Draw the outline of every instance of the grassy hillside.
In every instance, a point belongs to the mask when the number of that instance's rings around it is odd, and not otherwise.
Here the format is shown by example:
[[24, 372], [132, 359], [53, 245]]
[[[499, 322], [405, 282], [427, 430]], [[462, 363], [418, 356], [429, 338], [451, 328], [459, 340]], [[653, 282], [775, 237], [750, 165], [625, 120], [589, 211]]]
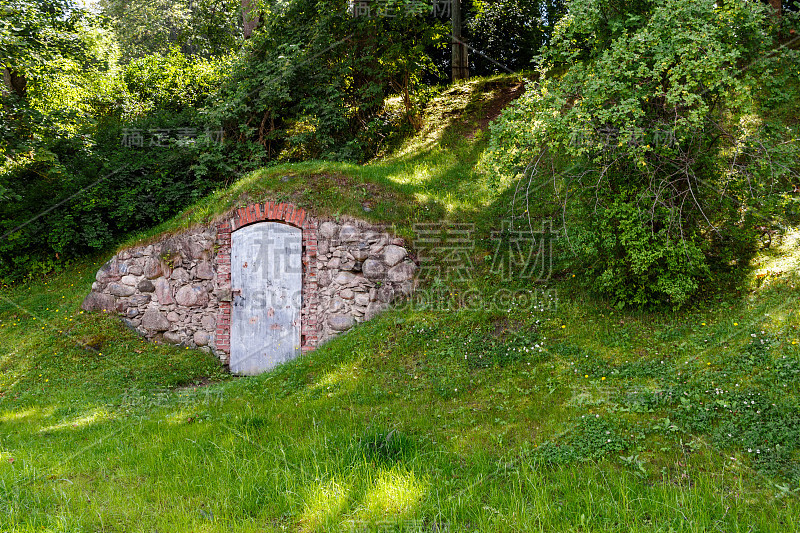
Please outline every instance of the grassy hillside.
[[[501, 279], [489, 269], [490, 246], [479, 245], [473, 256], [475, 271], [469, 281], [445, 280], [437, 290], [447, 298], [437, 306], [400, 306], [273, 372], [252, 379], [225, 375], [211, 356], [198, 351], [147, 344], [112, 317], [80, 313], [79, 305], [104, 257], [23, 287], [2, 289], [0, 299], [0, 531], [725, 531], [800, 531], [800, 314], [800, 280], [796, 280], [797, 235], [787, 235], [782, 243], [762, 252], [739, 293], [712, 295], [680, 314], [624, 313], [581, 295], [579, 272], [560, 272], [548, 285]], [[443, 218], [474, 223], [481, 243], [507, 212], [510, 192], [490, 189], [487, 176], [473, 170], [485, 144], [484, 125], [517, 86], [514, 78], [498, 78], [457, 86], [432, 103], [425, 129], [394, 155], [362, 167], [319, 162], [277, 167], [257, 172], [135, 241], [210, 220], [232, 206], [264, 198], [288, 198], [333, 216], [346, 213], [394, 225], [398, 234], [412, 236], [412, 222]], [[461, 307], [458, 303], [466, 290], [474, 291], [481, 306]], [[499, 287], [515, 296], [500, 302], [494, 298]]]

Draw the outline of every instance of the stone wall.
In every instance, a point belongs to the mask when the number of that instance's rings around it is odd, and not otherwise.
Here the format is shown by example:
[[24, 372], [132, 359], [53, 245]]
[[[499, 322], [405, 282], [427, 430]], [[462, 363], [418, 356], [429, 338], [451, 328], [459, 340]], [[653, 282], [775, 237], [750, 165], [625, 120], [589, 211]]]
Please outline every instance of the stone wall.
[[397, 298], [410, 295], [414, 288], [414, 277], [417, 267], [410, 258], [402, 240], [394, 237], [367, 223], [351, 219], [340, 223], [329, 221], [322, 222], [318, 229], [317, 274], [319, 289], [319, 308], [323, 314], [320, 335], [322, 341], [350, 328], [356, 323], [368, 320], [378, 314]]
[[303, 231], [303, 300], [301, 313], [303, 346], [306, 351], [359, 323], [370, 319], [385, 309], [394, 300], [410, 295], [415, 286], [414, 276], [417, 269], [402, 240], [392, 236], [380, 227], [356, 219], [320, 220], [291, 205], [269, 202], [242, 207], [215, 225], [195, 228], [152, 244], [122, 250], [99, 270], [91, 292], [83, 302], [83, 310], [118, 313], [129, 326], [153, 341], [197, 347], [217, 354], [226, 363], [230, 352], [231, 269], [230, 258], [231, 235], [242, 226], [263, 221], [277, 221], [301, 227]]
[[209, 350], [213, 348], [217, 316], [221, 298], [225, 298], [225, 291], [216, 284], [216, 255], [214, 249], [217, 228], [197, 228], [182, 234], [170, 237], [156, 244], [124, 250], [117, 254], [98, 271], [90, 293], [81, 306], [88, 311], [103, 310], [120, 314], [127, 323], [149, 339], [175, 344], [182, 344], [199, 347]]

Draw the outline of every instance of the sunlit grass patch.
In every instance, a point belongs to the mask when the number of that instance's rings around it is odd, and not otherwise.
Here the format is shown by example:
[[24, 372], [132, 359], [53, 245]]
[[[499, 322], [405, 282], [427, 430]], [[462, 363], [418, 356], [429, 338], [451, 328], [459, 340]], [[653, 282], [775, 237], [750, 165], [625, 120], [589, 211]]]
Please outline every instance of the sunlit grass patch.
[[365, 493], [361, 502], [357, 507], [353, 516], [359, 522], [370, 524], [390, 524], [412, 516], [419, 506], [427, 491], [426, 483], [417, 477], [414, 472], [399, 466], [395, 466], [387, 470], [379, 471], [375, 476], [371, 486]]
[[332, 479], [317, 484], [307, 489], [304, 495], [304, 508], [299, 520], [303, 531], [329, 531], [335, 529], [341, 519], [341, 515], [347, 510], [350, 488], [345, 484]]

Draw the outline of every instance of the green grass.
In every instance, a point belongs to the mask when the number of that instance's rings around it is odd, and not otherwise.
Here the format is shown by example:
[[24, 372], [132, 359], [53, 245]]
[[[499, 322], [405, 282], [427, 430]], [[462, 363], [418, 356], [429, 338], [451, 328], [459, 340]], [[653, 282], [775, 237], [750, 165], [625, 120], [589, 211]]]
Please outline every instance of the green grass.
[[[415, 305], [396, 308], [302, 357], [258, 378], [236, 378], [225, 374], [211, 356], [195, 350], [146, 343], [111, 316], [82, 314], [78, 308], [102, 260], [80, 263], [44, 280], [0, 291], [0, 531], [540, 531], [727, 532], [800, 530], [800, 332], [798, 280], [790, 274], [797, 250], [792, 236], [781, 247], [762, 254], [741, 294], [708, 296], [680, 314], [621, 312], [582, 295], [579, 276], [565, 275], [545, 286], [502, 280], [490, 272], [484, 246], [474, 252], [475, 274], [468, 283], [447, 279], [438, 287], [447, 300], [437, 308]], [[320, 205], [329, 215], [354, 214], [395, 225], [398, 232], [411, 234], [411, 220], [434, 220], [443, 215], [474, 223], [483, 235], [497, 225], [503, 211], [503, 196], [493, 192], [473, 169], [483, 147], [481, 134], [465, 139], [470, 114], [455, 127], [434, 101], [428, 121], [439, 120], [438, 141], [410, 149], [407, 154], [361, 167], [319, 162], [280, 167], [256, 173], [159, 229], [168, 231], [209, 220], [240, 202], [276, 196]], [[467, 288], [482, 294], [480, 308], [461, 308], [457, 302]], [[481, 109], [482, 92], [446, 104]], [[500, 305], [491, 298], [498, 286], [518, 296]]]
[[[734, 301], [679, 317], [621, 314], [591, 302], [563, 301], [550, 311], [393, 311], [338, 338], [321, 349], [256, 379], [224, 376], [204, 352], [144, 344], [111, 317], [82, 315], [77, 310], [92, 264], [53, 279], [3, 293], [0, 362], [3, 369], [0, 410], [0, 529], [20, 531], [168, 530], [305, 531], [409, 531], [414, 526], [449, 525], [452, 531], [790, 531], [798, 529], [797, 413], [799, 354], [793, 304], [800, 295], [789, 280], [765, 288], [750, 301]], [[752, 348], [752, 333], [771, 342], [768, 356]], [[9, 299], [36, 315], [36, 320], [8, 304]], [[79, 342], [103, 343], [96, 354]], [[754, 366], [745, 354], [767, 357]], [[786, 454], [774, 454], [775, 442], [786, 446]], [[746, 450], [751, 446], [765, 446], [760, 455]]]

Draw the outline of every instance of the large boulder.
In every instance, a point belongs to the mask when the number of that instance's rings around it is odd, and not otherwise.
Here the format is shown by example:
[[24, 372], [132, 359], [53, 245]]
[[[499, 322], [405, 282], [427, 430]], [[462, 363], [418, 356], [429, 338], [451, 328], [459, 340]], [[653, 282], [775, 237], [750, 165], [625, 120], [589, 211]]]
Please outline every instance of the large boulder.
[[197, 264], [195, 271], [195, 276], [200, 279], [209, 280], [213, 279], [215, 274], [213, 267], [211, 263], [207, 261], [202, 261]]
[[320, 225], [319, 231], [319, 235], [326, 239], [330, 239], [334, 238], [337, 234], [339, 229], [338, 225], [332, 222], [325, 222]]
[[194, 333], [193, 337], [194, 343], [198, 346], [204, 346], [208, 345], [211, 339], [211, 335], [205, 331], [199, 330]]
[[81, 306], [83, 310], [88, 312], [103, 311], [112, 312], [115, 308], [115, 298], [109, 294], [96, 292], [92, 291], [84, 300]]
[[172, 331], [166, 332], [163, 336], [165, 341], [173, 344], [177, 344], [181, 343], [183, 339], [181, 334], [179, 332]]
[[189, 281], [191, 278], [187, 270], [179, 267], [175, 269], [172, 273], [170, 277], [173, 280], [184, 283]]
[[158, 278], [162, 276], [164, 272], [163, 271], [162, 264], [160, 260], [151, 257], [147, 259], [144, 268], [144, 276], [150, 280]]
[[373, 259], [367, 259], [362, 266], [362, 272], [367, 279], [374, 280], [381, 280], [385, 278], [387, 270], [385, 264], [381, 261]]
[[339, 234], [339, 239], [343, 242], [355, 242], [360, 240], [361, 236], [361, 232], [358, 227], [350, 224], [346, 224], [340, 229]]
[[208, 295], [206, 290], [199, 286], [191, 286], [187, 285], [180, 288], [175, 295], [175, 299], [178, 305], [188, 307], [205, 305], [208, 301]]
[[388, 270], [387, 277], [390, 282], [403, 282], [412, 279], [417, 269], [416, 265], [409, 261], [398, 264], [390, 269]]
[[96, 280], [101, 283], [106, 283], [120, 280], [123, 275], [127, 274], [127, 267], [124, 263], [120, 263], [116, 257], [103, 265], [96, 275]]
[[383, 253], [384, 257], [384, 261], [389, 267], [393, 267], [402, 261], [406, 257], [407, 253], [406, 249], [402, 247], [394, 245], [389, 245], [384, 248]]
[[334, 279], [333, 281], [338, 284], [345, 286], [355, 283], [357, 280], [357, 276], [349, 272], [340, 272]]
[[108, 291], [111, 295], [119, 297], [125, 297], [133, 295], [136, 291], [135, 287], [129, 285], [125, 285], [120, 283], [111, 283], [108, 287]]
[[155, 307], [149, 307], [145, 312], [141, 320], [141, 325], [146, 329], [153, 331], [165, 331], [169, 329], [171, 325], [165, 316]]
[[138, 278], [135, 276], [129, 274], [122, 277], [120, 281], [122, 284], [134, 287], [138, 284]]
[[333, 315], [328, 320], [328, 324], [333, 330], [338, 331], [344, 331], [349, 329], [355, 325], [355, 320], [352, 316], [346, 315]]
[[175, 303], [175, 301], [172, 295], [172, 289], [170, 284], [168, 280], [164, 278], [158, 278], [155, 283], [155, 290], [156, 298], [161, 305], [167, 305]]

